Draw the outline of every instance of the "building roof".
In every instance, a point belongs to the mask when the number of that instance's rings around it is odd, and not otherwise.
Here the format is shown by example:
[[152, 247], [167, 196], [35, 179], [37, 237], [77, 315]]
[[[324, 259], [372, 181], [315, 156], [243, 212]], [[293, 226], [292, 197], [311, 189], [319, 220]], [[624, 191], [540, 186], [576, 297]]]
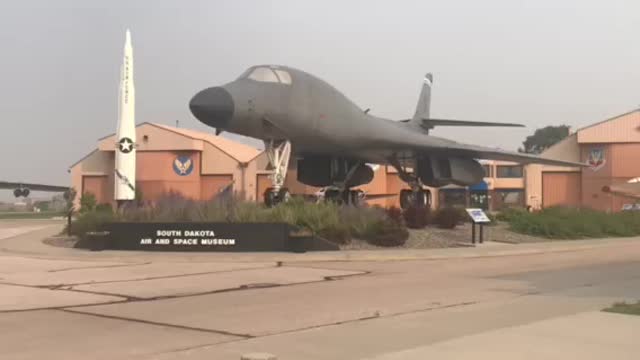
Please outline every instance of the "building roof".
[[261, 153], [262, 151], [251, 146], [244, 144], [219, 136], [202, 132], [153, 123], [144, 123], [139, 125], [147, 124], [180, 134], [189, 138], [206, 142], [228, 154], [230, 156], [240, 162], [249, 162]]
[[582, 128], [577, 131], [578, 143], [631, 143], [640, 142], [640, 109], [637, 109]]
[[[223, 137], [194, 130], [179, 128], [162, 124], [148, 122], [144, 122], [136, 125], [137, 128], [147, 125], [153, 126], [165, 130], [184, 136], [191, 139], [198, 140], [208, 143], [224, 152], [239, 162], [245, 163], [252, 160], [263, 152], [263, 151], [248, 145], [237, 142]], [[99, 140], [103, 140], [115, 135], [115, 133], [113, 133], [100, 138]], [[71, 166], [71, 167], [83, 160], [82, 159]]]

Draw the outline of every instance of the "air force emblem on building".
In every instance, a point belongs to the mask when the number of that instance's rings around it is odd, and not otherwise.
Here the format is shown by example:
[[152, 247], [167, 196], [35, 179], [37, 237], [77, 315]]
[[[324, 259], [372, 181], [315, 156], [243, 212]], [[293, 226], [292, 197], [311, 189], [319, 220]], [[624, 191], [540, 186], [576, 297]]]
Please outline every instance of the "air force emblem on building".
[[186, 176], [190, 174], [193, 170], [194, 165], [192, 160], [190, 157], [186, 156], [179, 156], [174, 160], [173, 164], [173, 168], [176, 174], [180, 176]]
[[129, 138], [127, 137], [123, 137], [118, 141], [118, 145], [119, 151], [125, 154], [129, 153], [134, 149], [134, 145], [133, 141]]
[[600, 169], [604, 166], [606, 162], [604, 149], [600, 148], [594, 148], [592, 149], [591, 149], [587, 158], [587, 162], [590, 166], [590, 168], [594, 171], [596, 171]]

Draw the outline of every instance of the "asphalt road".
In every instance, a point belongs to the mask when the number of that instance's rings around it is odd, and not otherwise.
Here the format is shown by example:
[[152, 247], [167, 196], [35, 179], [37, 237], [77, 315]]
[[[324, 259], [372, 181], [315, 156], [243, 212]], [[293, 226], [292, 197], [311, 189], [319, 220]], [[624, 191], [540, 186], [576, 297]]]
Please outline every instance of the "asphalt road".
[[[393, 261], [381, 254], [376, 261], [310, 261], [313, 257], [266, 254], [227, 257], [223, 254], [148, 254], [116, 252], [96, 253], [50, 247], [41, 243], [41, 239], [60, 230], [61, 222], [31, 221], [0, 223], [0, 359], [239, 359], [241, 354], [259, 351], [277, 354], [279, 359], [420, 359], [437, 353], [438, 358], [477, 358], [478, 350], [459, 353], [466, 349], [492, 349], [491, 357], [499, 358], [500, 351], [536, 350], [534, 339], [548, 329], [564, 330], [549, 341], [579, 336], [580, 330], [607, 333], [618, 343], [631, 331], [640, 332], [640, 323], [595, 312], [616, 301], [640, 299], [640, 239], [606, 242], [595, 248], [559, 244], [543, 252], [515, 255], [501, 247], [478, 249], [455, 249], [451, 258]], [[597, 349], [618, 358], [632, 358], [635, 353], [623, 344], [611, 348], [607, 342]], [[571, 358], [571, 350], [552, 343], [560, 349], [557, 358]]]

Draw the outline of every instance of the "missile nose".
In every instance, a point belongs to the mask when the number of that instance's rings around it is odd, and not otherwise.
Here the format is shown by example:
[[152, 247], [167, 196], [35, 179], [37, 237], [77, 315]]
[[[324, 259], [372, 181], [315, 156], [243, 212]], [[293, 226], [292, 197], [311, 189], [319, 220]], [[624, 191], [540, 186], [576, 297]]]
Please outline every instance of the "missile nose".
[[200, 121], [212, 127], [219, 128], [226, 128], [233, 117], [234, 109], [234, 104], [232, 96], [227, 90], [222, 87], [211, 87], [199, 92], [190, 100], [189, 107], [194, 116]]

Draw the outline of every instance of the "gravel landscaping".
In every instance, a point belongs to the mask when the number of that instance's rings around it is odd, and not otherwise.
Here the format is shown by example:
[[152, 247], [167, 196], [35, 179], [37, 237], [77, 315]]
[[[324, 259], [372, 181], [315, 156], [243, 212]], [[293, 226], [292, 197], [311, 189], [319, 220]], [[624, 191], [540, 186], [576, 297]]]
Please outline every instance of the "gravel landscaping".
[[[410, 236], [405, 245], [398, 248], [424, 249], [471, 246], [471, 223], [466, 223], [451, 230], [430, 226], [424, 229], [417, 230], [409, 229]], [[508, 229], [508, 225], [504, 223], [497, 223], [499, 224], [484, 227], [484, 240], [515, 244], [537, 242], [550, 241], [552, 240], [512, 232]], [[340, 247], [344, 250], [358, 250], [385, 249], [385, 248], [372, 245], [360, 240], [354, 240], [350, 243]]]

